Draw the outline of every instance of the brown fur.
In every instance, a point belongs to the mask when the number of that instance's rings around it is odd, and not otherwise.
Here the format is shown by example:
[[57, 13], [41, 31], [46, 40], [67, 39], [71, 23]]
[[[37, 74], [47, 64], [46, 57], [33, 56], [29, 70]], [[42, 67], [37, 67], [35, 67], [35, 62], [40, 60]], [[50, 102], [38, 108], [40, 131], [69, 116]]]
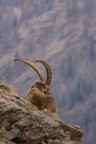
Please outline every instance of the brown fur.
[[43, 92], [45, 92], [44, 87], [41, 83], [41, 86], [39, 82], [38, 82], [36, 83], [30, 88], [27, 98], [27, 100], [37, 107], [38, 109], [43, 110], [49, 111], [52, 112], [56, 112], [56, 102], [54, 97], [47, 95]]

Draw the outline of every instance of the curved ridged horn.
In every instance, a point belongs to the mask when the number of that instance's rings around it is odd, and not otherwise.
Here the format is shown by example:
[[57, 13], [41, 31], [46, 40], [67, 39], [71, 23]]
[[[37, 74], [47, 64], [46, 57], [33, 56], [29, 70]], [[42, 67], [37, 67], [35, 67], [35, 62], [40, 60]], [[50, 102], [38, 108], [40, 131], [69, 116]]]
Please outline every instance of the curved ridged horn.
[[23, 58], [16, 58], [15, 61], [18, 61], [23, 62], [27, 64], [33, 68], [37, 73], [38, 74], [41, 81], [41, 82], [45, 82], [44, 81], [43, 75], [41, 71], [37, 66], [36, 64], [35, 64], [30, 60]]
[[43, 64], [45, 66], [47, 74], [46, 80], [46, 84], [49, 85], [50, 85], [52, 77], [52, 73], [51, 69], [49, 65], [45, 60], [39, 59], [40, 60], [36, 60], [35, 62], [39, 62]]

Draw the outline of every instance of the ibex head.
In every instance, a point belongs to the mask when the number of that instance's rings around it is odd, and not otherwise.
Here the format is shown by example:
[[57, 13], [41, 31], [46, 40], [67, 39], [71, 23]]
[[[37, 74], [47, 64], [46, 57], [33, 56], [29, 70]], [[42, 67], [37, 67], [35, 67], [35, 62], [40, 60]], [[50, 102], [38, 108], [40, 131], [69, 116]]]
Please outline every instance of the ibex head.
[[[43, 92], [48, 95], [49, 95], [49, 89], [52, 77], [52, 74], [51, 69], [49, 65], [45, 60], [40, 60], [42, 59], [35, 61], [35, 63], [30, 60], [22, 58], [16, 58], [15, 61], [18, 61], [23, 62], [27, 64], [33, 68], [37, 73], [40, 79], [41, 80], [37, 82], [31, 87], [36, 87], [41, 90], [42, 88], [43, 90]], [[36, 64], [36, 62], [41, 62], [39, 63], [43, 64], [46, 69], [46, 73], [47, 73], [46, 79], [45, 80], [41, 71]]]

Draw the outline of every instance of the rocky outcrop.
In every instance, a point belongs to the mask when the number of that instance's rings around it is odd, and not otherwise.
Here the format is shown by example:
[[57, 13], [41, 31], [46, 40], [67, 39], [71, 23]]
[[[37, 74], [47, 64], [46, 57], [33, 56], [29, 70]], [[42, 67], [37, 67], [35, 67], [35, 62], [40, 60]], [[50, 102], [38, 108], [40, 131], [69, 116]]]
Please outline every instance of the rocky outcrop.
[[[77, 126], [71, 126], [71, 125], [66, 123], [66, 122], [61, 121], [61, 120], [57, 114], [51, 113], [51, 114], [46, 112], [40, 111], [34, 106], [23, 98], [14, 93], [13, 96], [11, 92], [7, 93], [4, 91], [0, 91], [0, 143], [5, 144], [50, 144], [81, 144], [81, 139], [83, 134], [79, 127]], [[0, 84], [0, 88], [1, 90], [1, 86]]]

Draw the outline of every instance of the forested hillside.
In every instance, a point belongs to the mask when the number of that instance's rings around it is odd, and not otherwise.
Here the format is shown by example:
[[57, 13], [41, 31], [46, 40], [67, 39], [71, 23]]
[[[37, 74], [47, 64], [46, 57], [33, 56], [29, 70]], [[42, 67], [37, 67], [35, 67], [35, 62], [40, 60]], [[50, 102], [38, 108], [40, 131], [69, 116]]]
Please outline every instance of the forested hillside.
[[[27, 92], [29, 88], [38, 78], [34, 70], [27, 66], [22, 63], [15, 63], [13, 58], [19, 57], [28, 58], [33, 60], [42, 59], [40, 58], [47, 60], [50, 65], [52, 69], [53, 74], [51, 86], [51, 94], [55, 96], [57, 101], [58, 108], [57, 112], [63, 119], [70, 123], [80, 125], [85, 134], [84, 137], [84, 142], [87, 144], [95, 144], [96, 139], [95, 135], [96, 131], [96, 1], [94, 0], [13, 0], [0, 0], [0, 79], [12, 84], [21, 95], [26, 97]], [[38, 66], [42, 69], [45, 75], [45, 69], [40, 65]]]

